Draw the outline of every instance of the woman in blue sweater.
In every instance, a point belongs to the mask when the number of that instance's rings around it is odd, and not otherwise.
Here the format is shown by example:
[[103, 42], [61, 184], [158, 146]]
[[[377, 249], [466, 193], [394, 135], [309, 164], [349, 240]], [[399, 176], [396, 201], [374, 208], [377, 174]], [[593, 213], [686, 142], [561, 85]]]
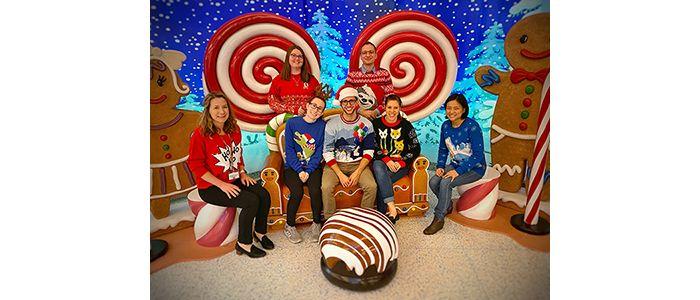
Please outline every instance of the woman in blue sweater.
[[[443, 228], [445, 215], [452, 211], [452, 203], [451, 196], [453, 187], [470, 183], [480, 179], [485, 174], [486, 166], [481, 128], [477, 122], [468, 117], [469, 110], [467, 101], [462, 94], [453, 94], [446, 99], [445, 108], [447, 121], [442, 124], [440, 138], [437, 163], [435, 175], [429, 180], [429, 186], [438, 199], [438, 203], [434, 210], [434, 218], [430, 225], [422, 232], [427, 235], [435, 234]], [[448, 154], [451, 162], [446, 166]]]
[[285, 133], [285, 156], [284, 181], [290, 192], [290, 197], [287, 206], [287, 221], [284, 228], [284, 235], [293, 243], [300, 243], [302, 239], [295, 226], [296, 214], [303, 196], [303, 185], [307, 184], [309, 191], [311, 202], [313, 221], [311, 228], [311, 241], [318, 241], [322, 222], [321, 217], [322, 205], [321, 186], [322, 168], [319, 168], [322, 158], [326, 123], [321, 117], [324, 110], [326, 101], [330, 94], [330, 89], [326, 84], [317, 86], [314, 97], [309, 100], [304, 107], [305, 115], [291, 118], [286, 122]]

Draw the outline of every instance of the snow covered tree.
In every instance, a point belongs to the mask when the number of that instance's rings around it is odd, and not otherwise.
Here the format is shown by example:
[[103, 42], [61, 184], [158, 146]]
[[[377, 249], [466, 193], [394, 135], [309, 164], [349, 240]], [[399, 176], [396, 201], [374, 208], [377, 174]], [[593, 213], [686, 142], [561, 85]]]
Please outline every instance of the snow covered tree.
[[[504, 44], [505, 34], [501, 23], [496, 22], [484, 32], [484, 38], [480, 44], [468, 53], [469, 65], [464, 72], [464, 79], [455, 83], [454, 92], [462, 92], [469, 103], [471, 115], [481, 126], [484, 131], [484, 141], [489, 141], [489, 130], [494, 107], [496, 102], [497, 96], [487, 92], [480, 87], [474, 78], [474, 74], [477, 69], [482, 66], [491, 66], [497, 69], [505, 71], [509, 70], [510, 66], [505, 56], [504, 49]], [[485, 142], [485, 150], [490, 153], [490, 143]]]
[[516, 3], [509, 9], [509, 13], [508, 17], [513, 18], [521, 16], [525, 17], [525, 16], [536, 13], [543, 12], [550, 12], [549, 6], [550, 6], [549, 0], [522, 0]]
[[[327, 23], [328, 17], [325, 16], [320, 8], [314, 14], [312, 18], [313, 25], [306, 29], [316, 44], [319, 51], [321, 64], [320, 69], [321, 74], [320, 82], [328, 84], [332, 88], [334, 93], [344, 84], [347, 73], [347, 68], [350, 61], [344, 57], [345, 51], [339, 43], [342, 39], [341, 33], [334, 29]], [[332, 99], [329, 99], [326, 107], [330, 107]]]

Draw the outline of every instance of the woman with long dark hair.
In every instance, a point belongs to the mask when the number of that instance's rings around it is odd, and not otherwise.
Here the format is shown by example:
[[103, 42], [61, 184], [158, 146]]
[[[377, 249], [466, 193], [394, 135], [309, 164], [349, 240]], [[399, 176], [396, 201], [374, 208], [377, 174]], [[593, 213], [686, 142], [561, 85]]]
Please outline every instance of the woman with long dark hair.
[[297, 115], [304, 115], [306, 104], [314, 95], [314, 91], [319, 84], [318, 80], [310, 73], [306, 57], [301, 47], [295, 45], [288, 47], [282, 72], [272, 80], [268, 95], [268, 102], [271, 109], [277, 113], [289, 113]]

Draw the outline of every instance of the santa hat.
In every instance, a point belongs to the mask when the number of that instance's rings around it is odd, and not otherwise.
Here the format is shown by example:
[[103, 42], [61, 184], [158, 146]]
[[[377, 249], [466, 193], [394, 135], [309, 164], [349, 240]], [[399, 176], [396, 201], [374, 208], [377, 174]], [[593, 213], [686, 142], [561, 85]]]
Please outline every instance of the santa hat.
[[315, 143], [315, 140], [308, 134], [303, 134], [304, 137], [307, 143], [313, 143], [311, 144]]
[[358, 94], [357, 90], [353, 87], [347, 84], [340, 87], [335, 99], [332, 104], [335, 106], [340, 106], [340, 100], [341, 100], [347, 97], [352, 96], [358, 99]]

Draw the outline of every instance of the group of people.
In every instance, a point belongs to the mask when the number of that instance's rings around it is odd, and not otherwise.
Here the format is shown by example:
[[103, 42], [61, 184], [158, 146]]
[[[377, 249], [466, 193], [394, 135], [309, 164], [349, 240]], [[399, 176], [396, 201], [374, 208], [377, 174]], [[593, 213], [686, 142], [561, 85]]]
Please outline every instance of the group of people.
[[[313, 223], [310, 228], [311, 240], [317, 243], [324, 220], [336, 212], [333, 191], [338, 184], [347, 187], [358, 185], [363, 191], [361, 207], [375, 208], [385, 214], [394, 224], [400, 218], [394, 202], [393, 184], [408, 173], [412, 162], [422, 153], [415, 129], [401, 114], [402, 100], [394, 91], [389, 71], [375, 66], [376, 46], [367, 41], [361, 48], [362, 67], [349, 73], [344, 87], [339, 90], [337, 96], [342, 112], [326, 121], [321, 118], [331, 92], [327, 85], [321, 84], [309, 72], [305, 55], [301, 48], [295, 45], [288, 49], [282, 71], [271, 83], [268, 98], [270, 108], [279, 113], [290, 113], [298, 115], [287, 120], [285, 130], [285, 161], [283, 179], [290, 192], [284, 234], [293, 243], [301, 243], [302, 237], [296, 229], [296, 215], [306, 184], [310, 195]], [[207, 203], [242, 209], [239, 217], [239, 237], [235, 247], [237, 255], [245, 254], [250, 257], [261, 257], [267, 255], [265, 251], [252, 244], [254, 238], [266, 250], [274, 249], [274, 244], [266, 235], [270, 196], [260, 183], [247, 175], [242, 155], [241, 134], [228, 98], [221, 92], [207, 94], [203, 102], [204, 108], [199, 124], [191, 138], [188, 164], [195, 176], [200, 197]], [[429, 236], [443, 229], [445, 215], [452, 211], [451, 195], [453, 187], [478, 180], [484, 175], [486, 167], [481, 130], [478, 124], [468, 117], [468, 103], [462, 94], [453, 94], [446, 100], [445, 107], [447, 120], [442, 124], [435, 176], [430, 179], [429, 186], [438, 198], [433, 221], [423, 232]], [[368, 84], [378, 85], [387, 96], [377, 99], [377, 109], [360, 108], [357, 88]]]

